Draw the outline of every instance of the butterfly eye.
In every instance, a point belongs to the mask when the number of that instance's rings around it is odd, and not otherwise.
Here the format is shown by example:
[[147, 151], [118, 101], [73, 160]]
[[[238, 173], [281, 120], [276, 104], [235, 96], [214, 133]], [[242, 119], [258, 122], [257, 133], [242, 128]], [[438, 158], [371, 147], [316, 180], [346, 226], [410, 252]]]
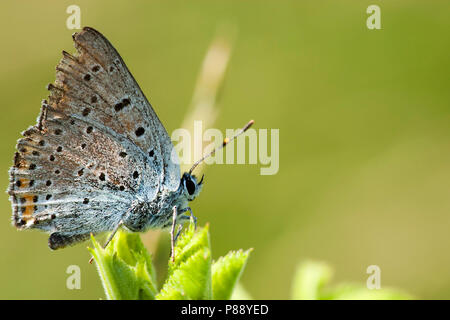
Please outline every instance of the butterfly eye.
[[188, 179], [187, 179], [185, 183], [186, 188], [189, 194], [189, 195], [193, 195], [196, 189], [195, 183], [192, 180]]

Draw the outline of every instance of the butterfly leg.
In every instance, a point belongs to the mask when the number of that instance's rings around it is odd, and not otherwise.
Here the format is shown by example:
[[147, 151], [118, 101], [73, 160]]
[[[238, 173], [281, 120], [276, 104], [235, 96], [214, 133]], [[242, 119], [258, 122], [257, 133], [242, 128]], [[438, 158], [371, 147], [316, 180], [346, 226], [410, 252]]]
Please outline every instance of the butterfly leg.
[[[115, 227], [111, 233], [107, 240], [103, 246], [103, 249], [107, 249], [106, 248], [120, 227], [121, 226], [123, 225], [123, 220], [120, 220], [120, 221]], [[92, 263], [93, 259], [93, 257], [91, 257], [89, 261], [90, 265]]]
[[193, 221], [194, 223], [194, 227], [196, 231], [197, 228], [197, 217], [195, 217], [193, 213], [191, 208], [189, 206], [188, 209], [190, 212], [190, 217]]
[[[193, 214], [192, 209], [189, 207], [182, 209], [179, 213], [176, 206], [174, 206], [173, 209], [173, 214], [171, 232], [170, 231], [171, 239], [171, 258], [173, 262], [175, 258], [175, 243], [182, 230], [182, 224], [179, 225], [177, 232], [175, 236], [175, 227], [177, 223], [177, 218], [178, 214], [181, 214], [187, 211], [191, 212], [190, 213], [190, 218], [193, 220], [195, 229], [196, 229], [197, 225], [197, 219]], [[181, 216], [179, 221], [186, 220], [182, 217], [186, 218], [185, 216]]]
[[[178, 230], [174, 239], [175, 244], [183, 228], [183, 223], [189, 218], [183, 215], [178, 218], [180, 220], [180, 224], [178, 226]], [[187, 212], [185, 211], [190, 211], [190, 215], [189, 219], [192, 219], [194, 223], [194, 227], [196, 230], [197, 224], [197, 219], [193, 214], [192, 210], [188, 207], [180, 211], [180, 213]]]
[[195, 229], [197, 228], [197, 219], [194, 215], [192, 209], [189, 207], [187, 207], [183, 209], [180, 213], [185, 213], [183, 212], [189, 211], [190, 213], [190, 219], [192, 219], [193, 220]]
[[133, 202], [132, 205], [122, 217], [122, 218], [119, 222], [114, 228], [111, 233], [106, 242], [103, 246], [103, 249], [106, 249], [107, 246], [113, 238], [116, 233], [120, 227], [124, 224], [124, 220], [125, 220], [136, 205], [136, 202]]
[[174, 235], [176, 223], [177, 215], [178, 211], [176, 206], [174, 206], [173, 209], [173, 214], [171, 232], [170, 231], [171, 239], [171, 257], [173, 263], [175, 259], [175, 239], [176, 237]]
[[123, 225], [123, 220], [120, 220], [120, 221], [115, 227], [111, 233], [107, 240], [103, 246], [103, 249], [107, 249], [106, 248], [110, 242], [113, 238], [116, 233], [120, 227], [121, 226]]
[[174, 240], [175, 242], [176, 243], [179, 236], [180, 235], [183, 228], [183, 225], [181, 224], [178, 225], [178, 230]]

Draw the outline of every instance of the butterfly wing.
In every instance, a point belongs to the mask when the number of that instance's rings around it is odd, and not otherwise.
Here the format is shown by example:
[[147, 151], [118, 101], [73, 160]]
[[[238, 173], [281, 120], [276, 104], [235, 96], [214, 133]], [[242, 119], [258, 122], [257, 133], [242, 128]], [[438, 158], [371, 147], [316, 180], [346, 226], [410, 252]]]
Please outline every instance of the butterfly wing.
[[166, 131], [118, 53], [105, 37], [92, 28], [86, 28], [73, 36], [78, 55], [73, 56], [65, 52], [57, 68], [55, 84], [49, 85], [50, 94], [48, 102], [44, 102], [37, 124], [23, 133], [24, 138], [19, 140], [13, 166], [10, 170], [10, 181], [9, 192], [12, 202], [14, 224], [19, 227], [36, 227], [52, 232], [57, 232], [62, 236], [111, 230], [130, 207], [133, 200], [144, 193], [147, 201], [154, 199], [159, 190], [177, 190], [180, 179], [179, 167], [176, 161], [171, 160], [173, 146]]
[[153, 199], [158, 189], [157, 185], [170, 191], [177, 190], [180, 180], [180, 170], [175, 152], [172, 159], [173, 146], [167, 132], [118, 53], [108, 40], [97, 31], [86, 26], [82, 32], [78, 33], [73, 36], [78, 55], [75, 59], [66, 53], [57, 69], [57, 81], [64, 86], [64, 79], [71, 78], [74, 86], [71, 91], [77, 93], [77, 98], [81, 98], [86, 104], [74, 111], [79, 114], [89, 107], [91, 99], [96, 100], [99, 105], [98, 111], [103, 113], [103, 117], [111, 116], [115, 121], [104, 119], [111, 128], [118, 133], [126, 136], [148, 154], [153, 164], [152, 168], [159, 178], [151, 182], [151, 190], [157, 190], [148, 198]]

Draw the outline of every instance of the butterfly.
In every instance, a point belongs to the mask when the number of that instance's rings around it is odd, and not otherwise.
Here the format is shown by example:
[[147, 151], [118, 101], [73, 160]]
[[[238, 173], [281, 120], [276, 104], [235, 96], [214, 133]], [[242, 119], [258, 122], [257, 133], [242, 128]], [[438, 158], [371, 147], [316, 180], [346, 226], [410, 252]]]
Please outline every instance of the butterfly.
[[[63, 56], [56, 68], [56, 81], [48, 85], [49, 97], [42, 102], [41, 111], [36, 124], [23, 132], [23, 138], [18, 140], [13, 166], [9, 169], [10, 183], [8, 189], [12, 206], [12, 222], [19, 229], [39, 229], [49, 233], [48, 246], [52, 249], [58, 249], [84, 241], [92, 234], [112, 231], [104, 246], [108, 244], [120, 226], [132, 232], [143, 232], [149, 229], [171, 229], [172, 257], [175, 238], [175, 228], [191, 218], [197, 221], [188, 204], [199, 195], [203, 185], [203, 177], [199, 180], [192, 172], [198, 164], [217, 150], [214, 150], [195, 163], [189, 171], [181, 175], [178, 159], [168, 133], [115, 48], [101, 33], [90, 27], [85, 27], [82, 31], [72, 35], [77, 52], [74, 56], [64, 51]], [[226, 139], [219, 148], [223, 147], [252, 125], [252, 120], [231, 139]]]

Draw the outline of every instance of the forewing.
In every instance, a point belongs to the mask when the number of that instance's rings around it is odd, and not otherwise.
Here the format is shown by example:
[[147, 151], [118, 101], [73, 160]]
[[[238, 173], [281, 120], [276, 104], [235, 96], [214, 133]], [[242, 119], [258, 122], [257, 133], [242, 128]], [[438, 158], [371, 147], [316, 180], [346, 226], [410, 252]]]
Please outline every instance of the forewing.
[[48, 102], [44, 102], [37, 125], [24, 132], [24, 138], [19, 140], [13, 166], [10, 170], [10, 180], [9, 193], [12, 201], [14, 223], [19, 227], [37, 226], [45, 230], [78, 233], [111, 230], [130, 207], [132, 201], [140, 195], [140, 190], [145, 189], [146, 200], [153, 200], [160, 189], [174, 190], [178, 188], [180, 176], [178, 163], [171, 161], [172, 144], [166, 131], [121, 58], [106, 38], [92, 28], [86, 28], [73, 36], [77, 53], [75, 57], [65, 52], [57, 68], [55, 84], [49, 85], [50, 94]]
[[[92, 107], [92, 99], [96, 101], [93, 106], [93, 111], [98, 113], [111, 128], [116, 132], [127, 137], [148, 155], [153, 164], [151, 168], [160, 177], [155, 181], [150, 182], [152, 190], [156, 190], [154, 195], [150, 199], [154, 197], [158, 188], [165, 188], [171, 191], [177, 190], [180, 180], [180, 170], [177, 161], [171, 161], [171, 155], [173, 148], [170, 137], [117, 51], [105, 37], [96, 30], [87, 27], [73, 36], [78, 54], [76, 58], [66, 54], [57, 69], [57, 84], [64, 89], [64, 80], [69, 78], [75, 87], [65, 89], [74, 92], [75, 100], [81, 100], [82, 104], [80, 108], [73, 110], [75, 114], [82, 114], [84, 108]], [[80, 101], [75, 102], [80, 106]]]

